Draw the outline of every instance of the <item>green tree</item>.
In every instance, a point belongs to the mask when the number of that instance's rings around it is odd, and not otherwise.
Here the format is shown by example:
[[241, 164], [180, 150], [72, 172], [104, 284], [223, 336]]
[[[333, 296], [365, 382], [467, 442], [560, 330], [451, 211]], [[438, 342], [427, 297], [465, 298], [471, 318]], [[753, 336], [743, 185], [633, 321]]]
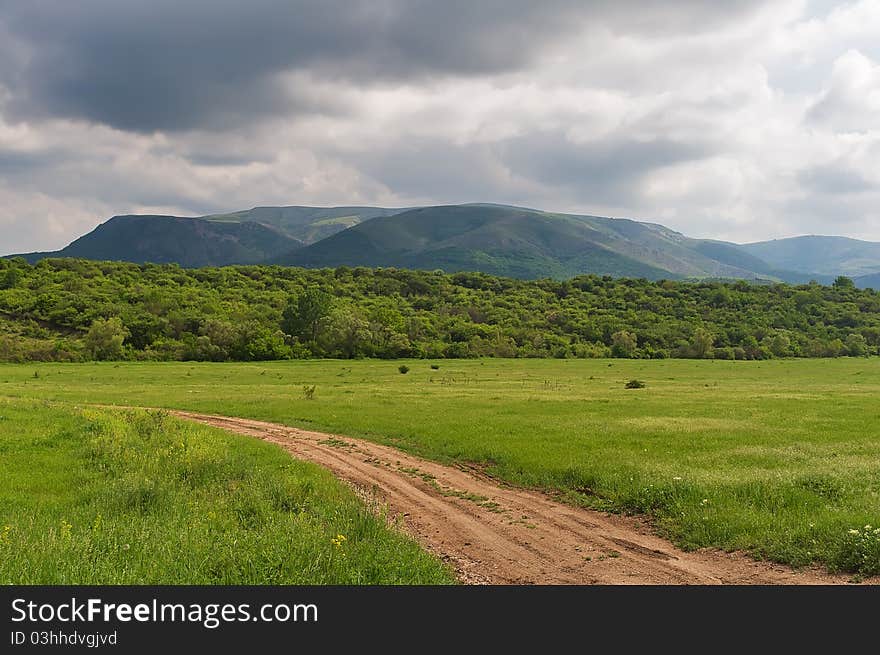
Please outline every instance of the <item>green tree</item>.
[[838, 289], [850, 289], [855, 288], [854, 282], [851, 278], [842, 275], [835, 278], [833, 286]]
[[311, 342], [316, 343], [322, 326], [332, 309], [332, 298], [329, 294], [318, 288], [310, 288], [298, 296], [292, 296], [282, 314], [281, 329], [287, 335]]
[[867, 341], [863, 335], [859, 334], [849, 334], [844, 343], [848, 355], [854, 357], [862, 357], [868, 355], [868, 346]]
[[714, 346], [715, 338], [713, 334], [701, 326], [695, 330], [692, 342], [693, 351], [695, 358], [710, 358], [714, 353]]
[[825, 349], [822, 356], [827, 357], [838, 357], [844, 354], [846, 351], [845, 345], [841, 339], [837, 338], [826, 344]]
[[122, 358], [123, 350], [123, 344], [129, 333], [119, 317], [112, 317], [108, 319], [95, 319], [86, 334], [85, 341], [86, 348], [93, 358], [99, 360], [109, 360]]
[[625, 330], [621, 330], [612, 334], [612, 354], [614, 357], [627, 358], [631, 358], [634, 354], [637, 347], [637, 339], [635, 334]]
[[21, 271], [15, 267], [9, 267], [0, 277], [0, 289], [11, 289], [17, 287], [21, 279], [22, 275]]
[[791, 342], [788, 336], [785, 333], [779, 332], [771, 336], [765, 337], [764, 342], [774, 356], [775, 357], [784, 357], [791, 354]]
[[328, 328], [325, 333], [326, 349], [330, 352], [337, 353], [348, 359], [352, 359], [364, 355], [364, 347], [369, 343], [370, 337], [369, 323], [357, 311], [347, 307], [337, 307], [332, 313]]

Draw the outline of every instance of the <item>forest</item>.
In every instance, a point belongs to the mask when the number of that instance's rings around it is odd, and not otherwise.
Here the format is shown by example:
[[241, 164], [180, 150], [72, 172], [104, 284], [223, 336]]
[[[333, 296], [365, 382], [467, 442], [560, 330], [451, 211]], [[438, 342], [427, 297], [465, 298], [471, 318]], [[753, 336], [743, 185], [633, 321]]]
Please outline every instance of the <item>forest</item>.
[[660, 281], [587, 275], [565, 280], [518, 280], [483, 274], [354, 267], [312, 270], [279, 266], [239, 266], [187, 269], [178, 266], [47, 258], [33, 265], [19, 258], [0, 260], [0, 361], [184, 360], [199, 361], [249, 361], [300, 358], [381, 358], [574, 357], [762, 359], [781, 357], [866, 356], [880, 354], [880, 291], [856, 288], [851, 279], [839, 276], [833, 285], [752, 284], [746, 281]]

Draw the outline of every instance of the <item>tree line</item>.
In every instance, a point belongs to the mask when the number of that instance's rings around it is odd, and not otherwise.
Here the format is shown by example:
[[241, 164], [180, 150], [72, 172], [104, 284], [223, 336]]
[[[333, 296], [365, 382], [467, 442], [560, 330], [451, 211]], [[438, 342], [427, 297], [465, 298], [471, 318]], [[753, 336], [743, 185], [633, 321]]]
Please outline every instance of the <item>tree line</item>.
[[754, 284], [747, 282], [649, 280], [586, 275], [566, 280], [523, 281], [484, 274], [341, 267], [315, 270], [275, 266], [239, 266], [185, 270], [179, 266], [46, 258], [33, 266], [14, 258], [0, 261], [0, 361], [170, 360], [247, 361], [313, 357], [351, 358], [586, 357], [764, 359], [776, 357], [832, 357], [880, 355], [880, 292], [856, 288], [850, 279], [840, 276], [833, 285]]

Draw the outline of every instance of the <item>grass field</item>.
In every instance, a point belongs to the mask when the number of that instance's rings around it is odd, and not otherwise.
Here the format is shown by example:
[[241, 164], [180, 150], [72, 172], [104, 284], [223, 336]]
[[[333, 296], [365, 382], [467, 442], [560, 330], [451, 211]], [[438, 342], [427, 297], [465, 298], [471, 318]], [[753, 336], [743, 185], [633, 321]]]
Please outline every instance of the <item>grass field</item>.
[[452, 583], [453, 574], [363, 505], [350, 489], [316, 466], [293, 460], [279, 449], [259, 441], [171, 419], [165, 412], [138, 412], [61, 408], [44, 401], [0, 401], [0, 460], [3, 474], [0, 489], [0, 584], [329, 584]]
[[[652, 515], [657, 529], [685, 548], [708, 546], [747, 550], [754, 555], [796, 565], [819, 562], [833, 569], [866, 574], [880, 573], [880, 362], [878, 358], [747, 362], [676, 360], [478, 360], [406, 361], [409, 373], [399, 373], [400, 361], [307, 361], [249, 364], [140, 363], [69, 365], [0, 365], [0, 396], [177, 408], [263, 419], [369, 438], [441, 461], [465, 461], [485, 466], [490, 474], [518, 484], [557, 490], [570, 502], [593, 507]], [[624, 389], [626, 381], [636, 378], [647, 383], [644, 389]], [[312, 399], [302, 388], [315, 385]]]

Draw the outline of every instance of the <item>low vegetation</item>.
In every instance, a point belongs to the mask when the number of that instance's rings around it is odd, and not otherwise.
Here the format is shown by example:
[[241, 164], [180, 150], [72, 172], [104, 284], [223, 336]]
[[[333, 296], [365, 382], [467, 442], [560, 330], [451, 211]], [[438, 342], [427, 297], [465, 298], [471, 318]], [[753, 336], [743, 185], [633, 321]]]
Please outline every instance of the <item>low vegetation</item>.
[[[444, 361], [439, 371], [423, 361], [408, 359], [409, 373], [402, 376], [391, 362], [313, 360], [251, 364], [167, 363], [125, 363], [0, 365], [0, 397], [42, 398], [67, 403], [111, 403], [180, 408], [266, 420], [374, 440], [440, 461], [476, 466], [509, 483], [546, 489], [571, 503], [605, 510], [649, 515], [658, 530], [686, 548], [713, 547], [750, 552], [754, 556], [799, 566], [814, 563], [864, 576], [880, 572], [880, 366], [877, 359], [842, 358], [837, 360], [697, 361], [498, 359]], [[64, 444], [70, 441], [53, 437], [56, 432], [78, 434], [91, 415], [60, 422], [56, 410], [39, 406], [36, 412], [1, 410], [0, 430], [10, 437]], [[6, 464], [21, 447], [19, 443], [3, 453], [4, 468], [38, 486], [56, 484], [32, 473], [43, 464], [23, 450], [21, 462], [35, 462], [18, 474]], [[62, 518], [78, 529], [90, 524], [98, 510], [85, 511], [73, 521], [70, 512], [53, 510], [39, 534], [59, 528]], [[167, 522], [172, 533], [210, 509], [202, 505], [188, 514], [152, 523], [156, 532]], [[315, 544], [352, 528], [336, 518], [316, 528]], [[36, 490], [19, 496], [25, 518], [43, 501]], [[88, 488], [77, 480], [57, 484], [58, 490]], [[638, 392], [624, 388], [631, 379], [646, 383]], [[305, 385], [319, 389], [311, 398], [301, 392]], [[122, 418], [94, 418], [117, 426]], [[6, 498], [0, 505], [6, 513], [14, 505]], [[58, 445], [47, 452], [62, 456]], [[41, 427], [21, 428], [36, 420]], [[107, 479], [91, 489], [106, 488]]]
[[0, 584], [395, 584], [452, 582], [451, 572], [363, 505], [350, 489], [316, 466], [296, 461], [277, 448], [252, 439], [174, 420], [162, 412], [79, 409], [43, 402], [0, 400], [0, 467], [4, 473], [0, 494]]
[[848, 278], [840, 277], [832, 286], [671, 281], [582, 276], [565, 281], [551, 280], [523, 281], [477, 273], [446, 274], [438, 272], [343, 267], [315, 270], [268, 266], [184, 269], [177, 266], [46, 259], [33, 266], [17, 259], [0, 261], [0, 361], [168, 360], [249, 361], [306, 358], [592, 358], [652, 359], [681, 358], [748, 360], [788, 357], [831, 357], [876, 355], [880, 346], [880, 292], [857, 289]]

